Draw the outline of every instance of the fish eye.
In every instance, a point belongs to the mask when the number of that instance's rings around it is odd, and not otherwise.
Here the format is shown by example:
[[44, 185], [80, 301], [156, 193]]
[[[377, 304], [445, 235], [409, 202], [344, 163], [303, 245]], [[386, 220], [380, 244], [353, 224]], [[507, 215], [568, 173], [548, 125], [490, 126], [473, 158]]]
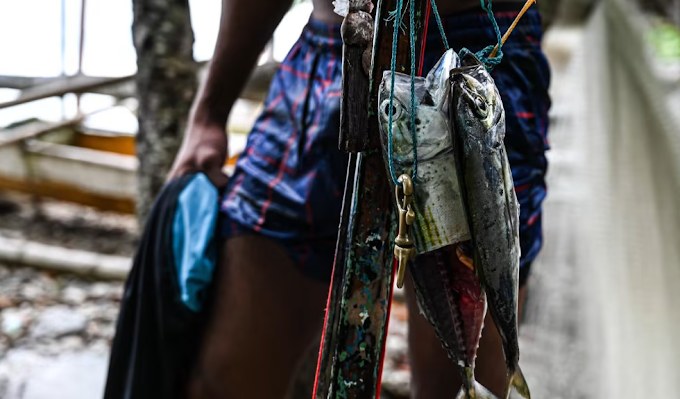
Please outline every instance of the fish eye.
[[481, 116], [486, 116], [488, 112], [487, 104], [486, 103], [480, 96], [476, 97], [474, 101], [475, 103], [477, 113]]
[[[389, 100], [384, 100], [380, 107], [382, 115], [385, 120], [389, 120], [390, 102]], [[393, 120], [397, 120], [401, 117], [402, 107], [399, 103], [395, 101], [392, 106]]]

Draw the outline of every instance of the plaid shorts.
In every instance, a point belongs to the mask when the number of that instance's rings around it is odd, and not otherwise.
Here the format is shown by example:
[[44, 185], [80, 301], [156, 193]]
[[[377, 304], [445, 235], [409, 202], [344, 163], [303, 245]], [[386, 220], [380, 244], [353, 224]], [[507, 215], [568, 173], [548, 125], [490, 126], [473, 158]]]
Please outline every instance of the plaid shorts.
[[[339, 110], [341, 91], [342, 42], [339, 25], [328, 25], [311, 19], [299, 39], [281, 65], [272, 82], [264, 110], [254, 126], [243, 154], [239, 159], [222, 203], [223, 218], [221, 230], [224, 238], [249, 233], [256, 233], [281, 243], [286, 249], [293, 262], [309, 277], [328, 281], [331, 275], [347, 166], [347, 156], [338, 149]], [[503, 100], [506, 114], [506, 143], [520, 206], [521, 271], [523, 281], [542, 244], [541, 219], [541, 204], [546, 194], [544, 177], [547, 165], [544, 153], [547, 148], [547, 113], [550, 103], [548, 88], [550, 76], [548, 64], [540, 48], [542, 35], [540, 15], [532, 10], [525, 15], [503, 49], [505, 55], [502, 63], [494, 70], [493, 75]], [[449, 42], [457, 52], [463, 46], [475, 51], [496, 41], [491, 25], [484, 12], [473, 10], [442, 19]], [[423, 70], [428, 71], [445, 51], [436, 23], [431, 21], [427, 39]], [[504, 33], [522, 6], [513, 3], [502, 3], [495, 7], [497, 22]]]

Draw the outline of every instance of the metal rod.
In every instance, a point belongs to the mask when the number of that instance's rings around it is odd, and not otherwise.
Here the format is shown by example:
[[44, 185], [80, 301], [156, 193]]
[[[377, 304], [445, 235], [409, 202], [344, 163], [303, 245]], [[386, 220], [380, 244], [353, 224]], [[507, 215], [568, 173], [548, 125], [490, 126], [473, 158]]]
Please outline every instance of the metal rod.
[[347, 244], [350, 239], [348, 235], [352, 231], [351, 227], [353, 204], [353, 196], [358, 154], [349, 153], [349, 158], [340, 223], [333, 270], [326, 309], [326, 316], [321, 341], [314, 391], [314, 398], [318, 397], [316, 392], [325, 391], [330, 382], [333, 360], [328, 358], [336, 352], [324, 348], [333, 348], [337, 346], [337, 329], [339, 324], [338, 319], [341, 309], [342, 290], [344, 286], [345, 266], [347, 259]]

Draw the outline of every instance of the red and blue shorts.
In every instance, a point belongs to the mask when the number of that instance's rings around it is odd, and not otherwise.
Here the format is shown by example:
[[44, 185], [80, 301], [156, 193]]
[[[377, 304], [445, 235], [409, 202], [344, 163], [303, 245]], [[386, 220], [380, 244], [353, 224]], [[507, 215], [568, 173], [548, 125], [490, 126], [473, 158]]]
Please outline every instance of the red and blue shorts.
[[[295, 264], [309, 277], [328, 281], [331, 275], [345, 180], [348, 155], [338, 150], [339, 111], [341, 88], [342, 45], [339, 25], [330, 25], [311, 20], [275, 75], [262, 113], [250, 133], [245, 151], [239, 159], [222, 203], [223, 220], [221, 226], [224, 238], [250, 233], [259, 234], [282, 244]], [[540, 46], [542, 35], [540, 14], [530, 10], [523, 18], [503, 49], [505, 55], [501, 64], [494, 69], [493, 76], [503, 99], [506, 115], [506, 144], [520, 206], [521, 280], [525, 280], [531, 264], [542, 246], [541, 205], [546, 195], [545, 177], [547, 162], [544, 153], [548, 149], [547, 138], [550, 70]], [[457, 51], [464, 47], [476, 51], [496, 41], [489, 19], [480, 9], [442, 18], [450, 45]], [[435, 22], [431, 21], [426, 46], [424, 71], [429, 70], [445, 50]], [[502, 3], [495, 7], [497, 21], [503, 32], [509, 27], [522, 4]]]

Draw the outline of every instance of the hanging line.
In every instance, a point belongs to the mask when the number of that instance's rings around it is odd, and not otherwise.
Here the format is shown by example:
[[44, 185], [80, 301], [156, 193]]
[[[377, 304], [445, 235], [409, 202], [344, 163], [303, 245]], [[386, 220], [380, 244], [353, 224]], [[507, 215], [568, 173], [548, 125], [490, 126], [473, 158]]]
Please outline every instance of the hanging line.
[[[394, 170], [393, 153], [393, 124], [394, 102], [395, 72], [396, 74], [396, 59], [398, 39], [398, 34], [401, 27], [403, 4], [403, 0], [397, 0], [397, 5], [395, 10], [390, 16], [394, 21], [392, 50], [391, 61], [391, 83], [388, 118], [388, 156], [389, 170], [394, 184], [400, 187], [402, 186], [397, 177]], [[414, 180], [417, 172], [417, 150], [415, 138], [415, 94], [414, 90], [415, 72], [413, 66], [415, 62], [414, 57], [412, 57], [411, 80], [411, 125], [412, 141], [414, 158], [412, 180]], [[413, 17], [413, 12], [411, 12], [410, 41], [411, 53], [415, 53]], [[410, 6], [410, 10], [414, 10], [414, 4], [415, 0], [409, 0]]]
[[[398, 0], [396, 8], [390, 15], [390, 19], [394, 20], [391, 66], [391, 84], [389, 104], [388, 123], [388, 160], [391, 177], [395, 185], [401, 187], [402, 183], [398, 181], [394, 168], [393, 155], [393, 128], [394, 94], [398, 33], [401, 27], [403, 15], [403, 0]], [[410, 125], [413, 153], [413, 167], [411, 181], [416, 181], [418, 161], [416, 137], [416, 122], [417, 114], [415, 91], [416, 61], [415, 50], [416, 45], [415, 30], [415, 0], [409, 0], [409, 34], [410, 56], [411, 63], [410, 68], [410, 101], [411, 99]], [[448, 51], [448, 44], [438, 12], [436, 7], [435, 0], [431, 0], [431, 5], [436, 17], [445, 45]]]
[[[484, 63], [489, 72], [502, 61], [503, 54], [502, 49], [503, 41], [499, 27], [492, 10], [492, 0], [488, 0], [488, 3], [485, 3], [485, 0], [480, 0], [482, 9], [486, 12], [493, 25], [494, 30], [497, 40], [497, 45], [490, 45], [475, 53], [474, 54], [478, 59]], [[462, 48], [459, 53], [461, 58], [468, 54], [473, 53], [466, 48]]]
[[446, 51], [448, 51], [450, 48], [447, 38], [445, 30], [444, 30], [440, 15], [437, 8], [435, 0], [431, 0], [430, 2], [431, 8], [435, 17], [441, 36]]
[[[397, 0], [396, 9], [390, 13], [388, 20], [393, 20], [393, 37], [391, 61], [391, 83], [388, 118], [388, 160], [391, 177], [395, 185], [401, 187], [402, 185], [399, 181], [394, 169], [393, 152], [393, 128], [394, 94], [398, 37], [399, 32], [402, 28], [403, 10], [403, 0]], [[411, 80], [410, 95], [411, 103], [410, 122], [413, 153], [413, 160], [412, 181], [416, 181], [418, 161], [416, 137], [416, 117], [415, 80], [415, 48], [416, 44], [415, 33], [415, 0], [409, 0], [409, 40], [411, 61], [410, 70]], [[486, 11], [494, 27], [498, 42], [497, 46], [491, 45], [476, 53], [477, 57], [485, 63], [487, 69], [491, 69], [500, 63], [503, 55], [501, 47], [503, 42], [499, 28], [492, 11], [492, 0], [485, 4], [485, 0], [480, 0], [482, 9]], [[446, 51], [450, 48], [436, 4], [435, 0], [430, 0], [430, 6], [435, 17]], [[471, 52], [464, 47], [460, 52], [461, 56]]]

